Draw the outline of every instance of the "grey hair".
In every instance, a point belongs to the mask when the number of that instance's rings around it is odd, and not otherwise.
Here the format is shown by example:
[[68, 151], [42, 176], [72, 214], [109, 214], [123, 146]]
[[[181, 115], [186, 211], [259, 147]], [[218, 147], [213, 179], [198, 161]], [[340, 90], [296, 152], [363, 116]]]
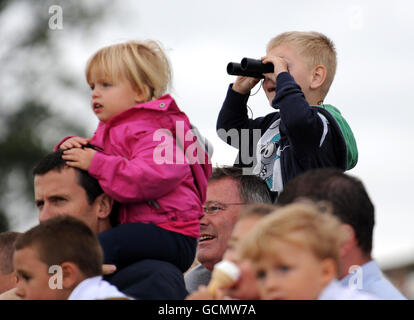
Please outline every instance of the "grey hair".
[[243, 171], [241, 167], [227, 166], [222, 167], [217, 167], [213, 169], [213, 173], [208, 182], [216, 181], [225, 178], [229, 178], [233, 179], [237, 181], [239, 193], [240, 197], [243, 202], [247, 204], [256, 203], [272, 203], [272, 198], [269, 190], [266, 184], [262, 179], [257, 176], [253, 175], [243, 175]]

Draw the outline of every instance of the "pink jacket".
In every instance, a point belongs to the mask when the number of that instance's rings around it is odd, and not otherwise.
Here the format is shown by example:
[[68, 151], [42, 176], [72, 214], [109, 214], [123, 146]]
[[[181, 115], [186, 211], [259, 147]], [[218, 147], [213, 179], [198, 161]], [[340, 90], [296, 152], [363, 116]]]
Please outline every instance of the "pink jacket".
[[119, 219], [120, 223], [139, 222], [155, 224], [170, 230], [194, 237], [199, 237], [199, 220], [203, 215], [202, 206], [205, 201], [207, 185], [212, 169], [208, 155], [197, 138], [191, 130], [191, 125], [186, 115], [180, 111], [172, 97], [166, 94], [158, 99], [134, 106], [113, 118], [106, 123], [100, 123], [90, 143], [101, 148], [103, 152], [97, 152], [93, 158], [88, 172], [98, 180], [104, 192], [120, 203]]

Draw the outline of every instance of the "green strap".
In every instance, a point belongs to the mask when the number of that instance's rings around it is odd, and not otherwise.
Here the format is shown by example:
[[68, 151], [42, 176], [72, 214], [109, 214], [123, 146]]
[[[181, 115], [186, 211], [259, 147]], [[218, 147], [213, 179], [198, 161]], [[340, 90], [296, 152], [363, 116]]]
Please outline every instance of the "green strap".
[[333, 106], [329, 104], [325, 104], [317, 106], [326, 110], [331, 114], [336, 121], [341, 130], [346, 144], [347, 162], [347, 170], [354, 168], [358, 161], [358, 151], [356, 141], [353, 133], [349, 125], [338, 109]]

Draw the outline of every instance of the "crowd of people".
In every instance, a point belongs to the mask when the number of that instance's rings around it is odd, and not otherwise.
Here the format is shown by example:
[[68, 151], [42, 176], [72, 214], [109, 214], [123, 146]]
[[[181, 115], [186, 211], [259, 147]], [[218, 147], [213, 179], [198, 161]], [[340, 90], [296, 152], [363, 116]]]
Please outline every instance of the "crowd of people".
[[[261, 78], [240, 76], [230, 85], [217, 121], [217, 133], [224, 141], [240, 150], [234, 166], [211, 168], [212, 148], [168, 94], [171, 72], [169, 62], [160, 45], [154, 41], [131, 41], [101, 48], [88, 60], [85, 76], [92, 92], [92, 110], [100, 121], [93, 137], [65, 137], [34, 169], [34, 196], [40, 224], [23, 233], [11, 232], [0, 234], [0, 299], [126, 299], [168, 300], [227, 299], [253, 300], [300, 299], [406, 299], [385, 277], [371, 254], [375, 219], [374, 208], [362, 181], [344, 172], [356, 166], [358, 155], [356, 142], [351, 128], [338, 109], [324, 101], [335, 75], [336, 54], [333, 42], [322, 34], [314, 32], [285, 32], [270, 40], [261, 63], [273, 65], [273, 72], [263, 74], [263, 89], [274, 111], [264, 117], [248, 119], [247, 108], [249, 93]], [[224, 262], [234, 267], [232, 281], [217, 282], [218, 267]], [[239, 132], [239, 139], [222, 133]], [[246, 144], [254, 159], [245, 156]], [[246, 140], [242, 134], [243, 129], [249, 132]]]

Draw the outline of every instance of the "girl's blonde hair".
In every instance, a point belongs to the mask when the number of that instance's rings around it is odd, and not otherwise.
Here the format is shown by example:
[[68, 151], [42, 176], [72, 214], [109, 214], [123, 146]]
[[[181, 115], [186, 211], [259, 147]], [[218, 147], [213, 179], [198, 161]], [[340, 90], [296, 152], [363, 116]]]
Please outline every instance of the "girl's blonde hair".
[[321, 88], [322, 99], [326, 96], [333, 81], [336, 72], [337, 60], [336, 50], [333, 42], [325, 35], [317, 32], [309, 32], [292, 31], [288, 32], [285, 32], [271, 39], [267, 46], [267, 51], [284, 44], [291, 44], [296, 48], [301, 56], [305, 59], [308, 66], [311, 69], [318, 65], [322, 65], [326, 67], [327, 71], [326, 79]]
[[130, 41], [105, 47], [99, 50], [88, 60], [86, 68], [86, 77], [89, 84], [93, 75], [114, 81], [121, 79], [125, 79], [129, 81], [137, 92], [144, 95], [146, 101], [158, 98], [166, 93], [169, 88], [170, 82], [172, 78], [172, 71], [168, 59], [161, 46], [158, 42], [151, 40], [145, 41]]
[[339, 220], [329, 212], [329, 208], [325, 209], [309, 201], [304, 201], [300, 203], [295, 203], [276, 209], [276, 211], [261, 219], [243, 241], [240, 254], [242, 259], [247, 259], [255, 261], [271, 256], [277, 256], [277, 252], [272, 251], [271, 241], [277, 240], [294, 244], [309, 249], [318, 259], [322, 260], [328, 258], [332, 259], [335, 263], [338, 271], [339, 263], [339, 255], [340, 243], [344, 239], [345, 235]]

